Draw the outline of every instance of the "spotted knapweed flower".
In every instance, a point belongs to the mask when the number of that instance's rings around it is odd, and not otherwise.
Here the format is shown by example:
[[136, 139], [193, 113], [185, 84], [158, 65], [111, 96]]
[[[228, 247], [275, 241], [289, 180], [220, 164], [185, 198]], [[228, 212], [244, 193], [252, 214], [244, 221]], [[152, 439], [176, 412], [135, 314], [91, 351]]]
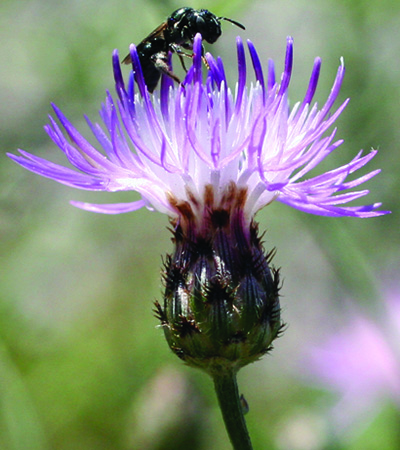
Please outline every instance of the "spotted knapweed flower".
[[100, 113], [104, 126], [87, 121], [98, 143], [99, 150], [84, 139], [57, 107], [52, 106], [63, 130], [52, 117], [46, 131], [77, 170], [58, 165], [21, 150], [19, 156], [8, 155], [24, 168], [72, 187], [98, 191], [137, 191], [142, 199], [130, 203], [106, 205], [72, 202], [75, 206], [91, 211], [114, 214], [137, 210], [144, 206], [168, 214], [173, 224], [175, 251], [165, 262], [165, 306], [157, 304], [156, 308], [171, 348], [185, 361], [209, 371], [220, 370], [221, 360], [228, 361], [236, 369], [258, 358], [267, 351], [281, 328], [278, 289], [278, 271], [269, 268], [271, 254], [265, 255], [254, 219], [256, 212], [275, 200], [305, 212], [329, 216], [375, 217], [386, 213], [377, 209], [381, 203], [359, 206], [344, 206], [366, 195], [368, 190], [351, 191], [377, 174], [379, 169], [349, 181], [348, 177], [368, 163], [376, 153], [375, 149], [364, 156], [360, 151], [348, 164], [306, 179], [307, 174], [343, 143], [335, 139], [336, 129], [328, 132], [347, 104], [347, 100], [331, 113], [346, 71], [342, 62], [327, 100], [321, 109], [311, 104], [318, 82], [321, 60], [316, 58], [304, 99], [289, 110], [288, 92], [293, 60], [293, 41], [288, 37], [284, 70], [280, 82], [276, 82], [273, 62], [269, 64], [266, 81], [254, 45], [249, 40], [248, 47], [256, 81], [248, 87], [245, 51], [241, 40], [237, 38], [238, 80], [234, 94], [228, 87], [222, 60], [205, 55], [208, 67], [207, 77], [203, 80], [201, 35], [196, 35], [193, 47], [193, 62], [182, 85], [176, 85], [167, 77], [163, 77], [161, 88], [152, 95], [147, 92], [136, 50], [132, 44], [130, 51], [133, 69], [128, 85], [124, 83], [117, 51], [112, 55], [117, 99], [108, 94]]
[[343, 431], [354, 432], [356, 427], [359, 432], [361, 423], [367, 424], [368, 420], [376, 416], [385, 403], [392, 402], [400, 410], [400, 294], [394, 290], [386, 293], [385, 299], [380, 308], [381, 316], [374, 320], [361, 313], [353, 313], [341, 329], [319, 344], [310, 346], [305, 357], [303, 370], [308, 378], [316, 384], [335, 392], [339, 397], [339, 401], [328, 413], [330, 425], [342, 436]]
[[330, 113], [339, 92], [345, 72], [343, 61], [340, 66], [329, 97], [321, 109], [311, 103], [317, 86], [321, 63], [319, 57], [315, 61], [305, 98], [290, 110], [288, 104], [288, 89], [292, 71], [293, 41], [288, 37], [284, 72], [280, 83], [276, 82], [272, 60], [270, 64], [266, 83], [257, 53], [250, 41], [248, 47], [257, 82], [250, 87], [245, 86], [247, 73], [244, 48], [239, 38], [237, 44], [239, 78], [234, 95], [228, 87], [221, 58], [215, 61], [210, 54], [205, 55], [210, 68], [206, 81], [202, 83], [202, 63], [199, 50], [201, 42], [198, 36], [195, 41], [193, 64], [184, 82], [184, 87], [173, 86], [170, 79], [164, 78], [161, 91], [152, 96], [147, 93], [135, 47], [131, 47], [132, 60], [139, 93], [135, 93], [132, 76], [126, 91], [120, 68], [117, 50], [113, 55], [114, 74], [118, 98], [115, 102], [109, 93], [100, 113], [105, 127], [87, 121], [99, 144], [100, 151], [84, 139], [57, 107], [53, 105], [55, 113], [67, 135], [66, 137], [52, 117], [45, 130], [78, 171], [52, 163], [22, 150], [20, 156], [8, 155], [15, 161], [28, 170], [75, 188], [97, 191], [137, 191], [142, 197], [140, 201], [124, 204], [102, 205], [74, 202], [75, 206], [91, 211], [106, 213], [123, 213], [147, 206], [176, 218], [182, 214], [175, 204], [186, 202], [196, 211], [201, 211], [206, 202], [206, 190], [213, 189], [216, 204], [233, 185], [246, 191], [246, 200], [243, 205], [246, 218], [250, 220], [259, 209], [275, 200], [309, 213], [330, 216], [374, 217], [386, 212], [377, 210], [381, 203], [363, 206], [341, 206], [368, 194], [367, 190], [342, 193], [352, 189], [376, 175], [379, 169], [351, 181], [346, 181], [347, 177], [365, 165], [376, 155], [376, 149], [363, 156], [361, 151], [349, 163], [320, 175], [305, 179], [307, 174], [341, 144], [342, 140], [335, 141], [336, 129], [324, 136], [346, 106], [348, 99], [335, 112]]

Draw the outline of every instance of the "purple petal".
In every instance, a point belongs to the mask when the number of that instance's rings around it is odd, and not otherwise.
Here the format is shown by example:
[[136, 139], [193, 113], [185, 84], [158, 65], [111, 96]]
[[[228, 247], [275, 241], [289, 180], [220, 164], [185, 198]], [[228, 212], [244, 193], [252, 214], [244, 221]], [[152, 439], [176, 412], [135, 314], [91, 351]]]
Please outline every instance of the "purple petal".
[[53, 179], [63, 184], [68, 186], [86, 190], [105, 190], [103, 180], [86, 174], [80, 173], [68, 168], [55, 164], [36, 156], [22, 150], [18, 151], [24, 156], [17, 156], [12, 154], [8, 154], [9, 157], [27, 170], [45, 177]]
[[115, 83], [115, 88], [117, 93], [120, 98], [121, 99], [122, 99], [122, 95], [125, 91], [125, 87], [122, 74], [121, 67], [118, 54], [118, 50], [116, 48], [113, 52], [112, 60], [114, 77]]
[[135, 211], [145, 206], [146, 206], [146, 202], [143, 200], [128, 203], [101, 204], [94, 204], [76, 201], [70, 201], [70, 204], [76, 207], [87, 211], [106, 214], [117, 214], [130, 212]]
[[193, 79], [194, 83], [202, 84], [202, 54], [203, 50], [202, 43], [202, 38], [200, 33], [197, 33], [194, 39], [193, 46], [193, 71], [194, 69], [193, 75]]
[[242, 102], [246, 81], [246, 65], [245, 54], [244, 50], [243, 43], [240, 37], [237, 37], [236, 41], [237, 47], [238, 71], [238, 84], [236, 101], [235, 108], [236, 111], [240, 110]]
[[296, 115], [300, 115], [307, 104], [310, 104], [314, 96], [317, 86], [319, 78], [321, 66], [321, 60], [320, 58], [316, 58], [314, 62], [314, 64], [308, 88], [305, 97], [299, 110]]
[[247, 40], [247, 43], [251, 58], [256, 78], [256, 79], [260, 84], [262, 88], [263, 94], [263, 99], [265, 102], [265, 85], [263, 72], [260, 60], [253, 44], [250, 40]]
[[293, 64], [293, 39], [290, 37], [288, 37], [287, 40], [286, 54], [285, 61], [285, 66], [283, 75], [279, 91], [279, 95], [281, 95], [281, 96], [287, 91], [289, 84], [292, 72]]
[[131, 44], [129, 48], [135, 80], [137, 82], [141, 96], [144, 98], [148, 97], [148, 92], [146, 84], [143, 75], [142, 69], [136, 47], [134, 44]]
[[268, 62], [268, 85], [267, 83], [268, 92], [270, 92], [273, 88], [275, 85], [276, 81], [275, 72], [275, 68], [274, 61], [270, 59]]

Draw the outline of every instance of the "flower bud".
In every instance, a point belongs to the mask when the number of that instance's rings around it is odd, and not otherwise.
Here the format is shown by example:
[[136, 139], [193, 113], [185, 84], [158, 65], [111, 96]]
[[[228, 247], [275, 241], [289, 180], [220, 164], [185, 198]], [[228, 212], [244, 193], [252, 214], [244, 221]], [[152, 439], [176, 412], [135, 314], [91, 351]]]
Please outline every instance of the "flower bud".
[[174, 221], [173, 240], [175, 247], [173, 255], [167, 256], [164, 275], [165, 290], [163, 307], [156, 301], [156, 314], [160, 321], [170, 348], [188, 365], [198, 367], [212, 374], [226, 366], [236, 371], [259, 358], [271, 349], [271, 343], [278, 335], [281, 328], [279, 297], [279, 272], [269, 266], [273, 252], [265, 254], [258, 232], [258, 225], [253, 221], [248, 221], [243, 211], [247, 195], [245, 188], [238, 188], [233, 182], [217, 202], [214, 198], [214, 192], [212, 186], [206, 186], [203, 204], [196, 201], [179, 203], [169, 199], [179, 213], [179, 221]]

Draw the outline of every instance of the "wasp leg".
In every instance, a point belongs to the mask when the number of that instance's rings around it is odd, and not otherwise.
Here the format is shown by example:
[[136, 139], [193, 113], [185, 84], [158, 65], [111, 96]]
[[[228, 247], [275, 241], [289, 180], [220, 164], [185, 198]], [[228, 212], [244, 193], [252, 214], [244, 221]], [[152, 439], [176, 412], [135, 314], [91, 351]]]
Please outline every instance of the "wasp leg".
[[165, 52], [158, 52], [151, 56], [151, 59], [157, 69], [158, 70], [171, 78], [175, 81], [180, 84], [181, 80], [171, 71], [169, 66], [168, 63], [168, 54]]
[[204, 55], [205, 54], [205, 50], [203, 44], [202, 46], [202, 60], [208, 71], [209, 69], [210, 71], [210, 67], [207, 61], [207, 60]]
[[[193, 54], [189, 54], [182, 51], [180, 47], [190, 50], [192, 50], [192, 45], [189, 43], [185, 43], [180, 46], [176, 46], [176, 45], [171, 46], [174, 52], [179, 56], [182, 66], [187, 73], [187, 71], [182, 56], [187, 56], [185, 57], [193, 58]], [[204, 55], [205, 51], [204, 46], [202, 46], [202, 60], [205, 66], [209, 71], [210, 67]]]
[[191, 41], [186, 42], [182, 43], [178, 46], [177, 47], [181, 48], [185, 48], [183, 49], [193, 51], [193, 42]]
[[204, 64], [208, 71], [209, 69], [210, 71], [210, 67], [206, 58], [204, 57], [206, 56], [202, 56], [202, 60]]
[[[184, 59], [182, 53], [178, 52], [177, 52], [181, 65], [185, 72], [187, 73], [187, 69], [184, 63]], [[192, 56], [190, 55], [184, 54], [185, 56], [190, 57]]]
[[[191, 54], [189, 54], [182, 51], [181, 46], [179, 46], [175, 44], [171, 44], [170, 47], [171, 51], [172, 51], [178, 55], [179, 59], [183, 69], [187, 74], [187, 69], [185, 65], [183, 56], [188, 57], [186, 58], [191, 58], [194, 56]], [[189, 50], [191, 49], [189, 48], [188, 48]]]

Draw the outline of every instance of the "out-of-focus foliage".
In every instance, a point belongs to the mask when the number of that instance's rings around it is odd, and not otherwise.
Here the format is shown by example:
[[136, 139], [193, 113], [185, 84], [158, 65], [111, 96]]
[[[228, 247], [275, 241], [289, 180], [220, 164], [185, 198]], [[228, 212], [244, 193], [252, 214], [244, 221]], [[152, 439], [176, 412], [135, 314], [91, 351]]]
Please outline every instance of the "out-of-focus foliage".
[[[99, 202], [127, 200], [129, 194], [101, 194], [78, 192], [22, 170], [4, 156], [19, 147], [58, 162], [62, 157], [43, 130], [53, 100], [83, 133], [86, 129], [83, 113], [95, 120], [106, 89], [112, 90], [111, 51], [117, 47], [123, 55], [131, 41], [137, 43], [182, 4], [174, 2], [139, 1], [3, 0], [0, 6], [0, 239], [0, 448], [6, 450], [106, 450], [230, 449], [210, 381], [205, 375], [186, 368], [169, 351], [152, 312], [152, 301], [161, 296], [160, 257], [171, 249], [167, 218], [147, 210], [111, 218], [78, 210], [67, 204], [70, 199]], [[269, 56], [275, 60], [278, 71], [282, 69], [286, 34], [295, 38], [295, 62], [291, 94], [293, 104], [304, 94], [315, 55], [323, 58], [323, 67], [317, 96], [322, 102], [328, 94], [341, 56], [345, 58], [347, 72], [341, 96], [353, 98], [337, 125], [345, 143], [331, 158], [332, 167], [348, 161], [359, 149], [380, 148], [370, 170], [381, 167], [383, 173], [368, 183], [371, 201], [382, 201], [394, 214], [376, 219], [332, 219], [305, 215], [277, 203], [259, 213], [260, 227], [267, 229], [266, 247], [277, 247], [276, 265], [281, 266], [285, 284], [282, 290], [283, 317], [289, 326], [271, 355], [239, 374], [240, 387], [251, 407], [247, 419], [255, 449], [298, 450], [394, 450], [400, 447], [398, 427], [400, 411], [389, 403], [373, 421], [342, 437], [330, 429], [326, 413], [336, 397], [306, 384], [298, 375], [304, 349], [339, 328], [347, 311], [345, 304], [350, 298], [371, 314], [379, 310], [384, 287], [398, 288], [399, 245], [398, 214], [399, 201], [400, 83], [400, 5], [398, 1], [318, 0], [293, 2], [285, 0], [243, 2], [239, 0], [186, 5], [206, 8], [246, 24], [246, 33], [223, 22], [224, 36], [208, 50], [223, 56], [231, 80], [236, 79], [234, 37], [238, 33], [254, 42], [266, 66]]]

